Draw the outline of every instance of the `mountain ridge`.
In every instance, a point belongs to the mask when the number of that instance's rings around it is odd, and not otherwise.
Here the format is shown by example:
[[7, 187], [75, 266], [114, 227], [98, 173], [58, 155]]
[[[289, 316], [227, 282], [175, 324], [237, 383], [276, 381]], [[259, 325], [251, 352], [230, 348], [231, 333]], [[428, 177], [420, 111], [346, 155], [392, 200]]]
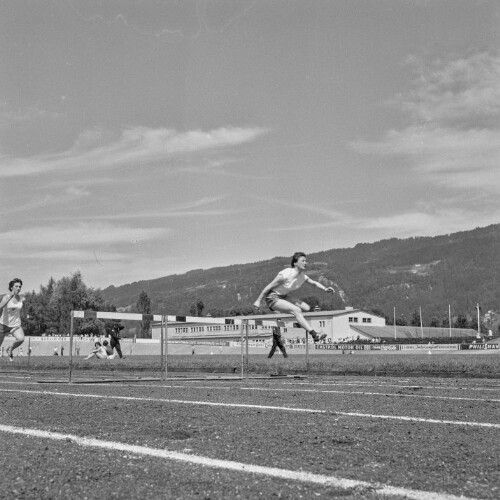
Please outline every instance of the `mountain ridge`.
[[[447, 317], [449, 305], [456, 314], [472, 314], [475, 304], [480, 303], [484, 310], [500, 310], [500, 223], [487, 227], [430, 237], [419, 236], [403, 239], [391, 238], [372, 243], [359, 243], [353, 247], [327, 250], [309, 253], [307, 274], [312, 278], [345, 292], [347, 298], [345, 303], [338, 292], [332, 297], [306, 285], [300, 289], [300, 296], [324, 309], [340, 309], [347, 305], [368, 310], [374, 310], [391, 318], [395, 306], [398, 316], [407, 317], [420, 307], [428, 319]], [[111, 286], [101, 290], [104, 298], [121, 308], [133, 309], [140, 293], [144, 290], [151, 299], [153, 310], [170, 314], [189, 315], [198, 300], [204, 304], [204, 314], [221, 315], [247, 313], [262, 288], [269, 283], [280, 270], [289, 265], [290, 257], [277, 257], [251, 263], [192, 270], [182, 274], [175, 274], [149, 280], [143, 280], [116, 287]]]

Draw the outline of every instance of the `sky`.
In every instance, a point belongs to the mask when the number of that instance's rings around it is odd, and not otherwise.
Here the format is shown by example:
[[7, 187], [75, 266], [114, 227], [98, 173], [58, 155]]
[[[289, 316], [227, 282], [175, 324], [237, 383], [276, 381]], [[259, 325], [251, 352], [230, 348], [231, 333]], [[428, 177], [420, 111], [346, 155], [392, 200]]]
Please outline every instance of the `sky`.
[[101, 288], [201, 269], [267, 260], [274, 257], [348, 247], [394, 237], [433, 236], [500, 223], [500, 3], [496, 0], [98, 0], [0, 0], [0, 274], [5, 285], [15, 276], [24, 280], [24, 289], [37, 291], [40, 286], [80, 271], [87, 286]]

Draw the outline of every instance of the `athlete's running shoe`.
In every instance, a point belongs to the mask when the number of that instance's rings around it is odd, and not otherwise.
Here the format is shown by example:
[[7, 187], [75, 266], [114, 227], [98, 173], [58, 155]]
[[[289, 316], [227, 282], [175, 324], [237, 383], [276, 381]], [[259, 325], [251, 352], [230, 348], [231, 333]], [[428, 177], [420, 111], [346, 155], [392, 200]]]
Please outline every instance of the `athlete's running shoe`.
[[312, 336], [313, 340], [315, 343], [325, 339], [327, 336], [325, 333], [321, 334], [319, 334], [313, 330], [312, 331], [308, 333]]

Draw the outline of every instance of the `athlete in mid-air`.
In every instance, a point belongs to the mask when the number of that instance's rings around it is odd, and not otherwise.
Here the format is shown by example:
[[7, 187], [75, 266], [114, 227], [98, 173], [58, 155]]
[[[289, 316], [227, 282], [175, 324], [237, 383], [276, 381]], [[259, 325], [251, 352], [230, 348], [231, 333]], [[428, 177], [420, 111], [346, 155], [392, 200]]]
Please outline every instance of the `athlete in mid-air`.
[[253, 305], [256, 309], [260, 308], [261, 301], [265, 298], [267, 305], [271, 311], [281, 313], [292, 314], [311, 337], [317, 342], [326, 338], [326, 334], [318, 334], [304, 317], [303, 313], [309, 311], [311, 307], [303, 301], [289, 297], [289, 294], [297, 290], [306, 282], [326, 292], [333, 293], [334, 289], [331, 287], [325, 287], [320, 283], [309, 278], [305, 273], [307, 265], [306, 255], [302, 252], [297, 252], [292, 256], [291, 263], [291, 267], [283, 270], [276, 276], [274, 280], [265, 287]]

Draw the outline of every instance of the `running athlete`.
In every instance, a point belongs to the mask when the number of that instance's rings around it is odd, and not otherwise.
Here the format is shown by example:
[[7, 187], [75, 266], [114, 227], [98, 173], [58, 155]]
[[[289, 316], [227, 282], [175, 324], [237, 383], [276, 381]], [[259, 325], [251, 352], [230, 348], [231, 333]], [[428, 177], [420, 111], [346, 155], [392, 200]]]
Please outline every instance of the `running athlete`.
[[14, 278], [9, 284], [9, 293], [5, 294], [0, 301], [0, 309], [1, 313], [0, 320], [0, 346], [8, 334], [11, 334], [15, 339], [12, 345], [6, 349], [6, 351], [10, 361], [13, 361], [13, 350], [20, 346], [24, 342], [25, 336], [21, 323], [20, 313], [25, 297], [21, 294], [22, 282], [19, 278]]
[[334, 289], [331, 287], [325, 287], [320, 283], [309, 278], [305, 273], [307, 265], [306, 255], [302, 252], [297, 252], [292, 256], [291, 263], [291, 267], [285, 269], [278, 274], [272, 282], [265, 287], [253, 305], [259, 310], [261, 302], [264, 298], [270, 310], [280, 313], [292, 314], [311, 337], [317, 342], [326, 338], [326, 334], [318, 334], [304, 317], [303, 313], [311, 310], [308, 304], [301, 300], [290, 298], [289, 294], [297, 290], [306, 282], [326, 292], [333, 293]]

